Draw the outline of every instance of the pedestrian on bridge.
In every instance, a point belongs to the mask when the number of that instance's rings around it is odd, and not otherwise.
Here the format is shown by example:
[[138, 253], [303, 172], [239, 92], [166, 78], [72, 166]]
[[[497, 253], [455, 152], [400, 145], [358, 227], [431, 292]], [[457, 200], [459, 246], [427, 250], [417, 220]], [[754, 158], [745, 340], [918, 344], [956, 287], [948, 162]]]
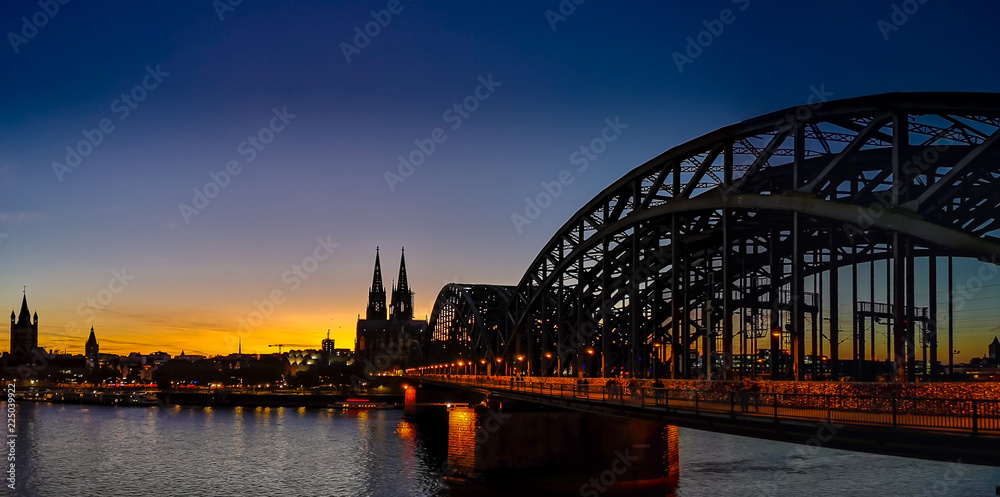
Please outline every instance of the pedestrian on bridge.
[[760, 382], [751, 382], [748, 388], [749, 396], [753, 402], [755, 412], [759, 412], [759, 408], [761, 403], [761, 392], [762, 388]]
[[749, 408], [749, 403], [751, 394], [749, 385], [747, 384], [745, 380], [741, 380], [737, 385], [737, 392], [736, 392], [739, 397], [741, 412], [748, 412]]
[[665, 395], [665, 386], [663, 382], [657, 377], [652, 385], [654, 392], [655, 403], [657, 406], [661, 405]]

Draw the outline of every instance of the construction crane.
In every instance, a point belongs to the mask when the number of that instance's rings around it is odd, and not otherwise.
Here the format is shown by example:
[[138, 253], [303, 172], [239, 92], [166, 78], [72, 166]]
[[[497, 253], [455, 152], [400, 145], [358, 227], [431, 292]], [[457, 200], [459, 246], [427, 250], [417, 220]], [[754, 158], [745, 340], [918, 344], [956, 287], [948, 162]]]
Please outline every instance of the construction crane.
[[279, 354], [283, 353], [282, 352], [282, 348], [285, 347], [309, 347], [309, 345], [299, 344], [269, 344], [268, 347], [278, 347]]

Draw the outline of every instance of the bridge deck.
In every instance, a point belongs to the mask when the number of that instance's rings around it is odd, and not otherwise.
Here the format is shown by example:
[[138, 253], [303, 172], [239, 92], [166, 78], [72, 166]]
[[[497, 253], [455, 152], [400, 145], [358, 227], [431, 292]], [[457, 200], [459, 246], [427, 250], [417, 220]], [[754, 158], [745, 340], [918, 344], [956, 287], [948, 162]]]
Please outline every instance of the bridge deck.
[[[578, 386], [553, 379], [529, 378], [522, 382], [503, 379], [463, 376], [423, 375], [412, 378], [447, 386], [474, 389], [513, 399], [599, 413], [643, 419], [714, 431], [814, 445], [817, 440], [824, 446], [929, 459], [959, 460], [972, 463], [1000, 466], [1000, 400], [972, 399], [920, 399], [858, 396], [641, 388], [634, 389]], [[820, 436], [824, 429], [832, 433]]]

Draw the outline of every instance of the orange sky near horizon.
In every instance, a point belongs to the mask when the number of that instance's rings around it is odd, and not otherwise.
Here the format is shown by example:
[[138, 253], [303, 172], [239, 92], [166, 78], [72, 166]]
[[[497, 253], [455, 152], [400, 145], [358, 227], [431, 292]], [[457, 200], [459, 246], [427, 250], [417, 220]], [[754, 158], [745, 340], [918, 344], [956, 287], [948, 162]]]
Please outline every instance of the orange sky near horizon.
[[[253, 308], [237, 319], [217, 313], [189, 311], [186, 322], [178, 322], [165, 316], [160, 308], [147, 311], [123, 311], [99, 317], [93, 327], [102, 352], [126, 355], [132, 352], [149, 353], [160, 350], [176, 356], [182, 352], [203, 355], [223, 355], [237, 352], [241, 345], [243, 353], [277, 353], [277, 348], [268, 345], [284, 344], [283, 350], [309, 348], [319, 349], [328, 332], [338, 348], [354, 349], [357, 313], [339, 312], [332, 315], [309, 311], [285, 312], [277, 305], [275, 310], [258, 325]], [[85, 322], [74, 312], [64, 309], [39, 313], [39, 346], [49, 350], [82, 355], [90, 330], [90, 322]], [[29, 307], [34, 314], [36, 308], [29, 297]], [[424, 308], [418, 305], [417, 311], [422, 319]], [[3, 350], [9, 350], [9, 341], [4, 341]], [[359, 300], [358, 305], [363, 309], [366, 301]]]
[[[347, 309], [360, 309], [363, 313], [367, 300], [367, 294], [343, 301], [332, 315], [288, 301], [276, 306], [269, 317], [256, 327], [249, 315], [257, 310], [253, 305], [240, 313], [235, 309], [212, 310], [196, 309], [179, 310], [184, 319], [171, 318], [168, 314], [178, 312], [178, 308], [152, 307], [137, 309], [108, 309], [96, 315], [95, 332], [102, 352], [126, 355], [132, 352], [148, 353], [162, 351], [174, 356], [184, 353], [211, 356], [235, 353], [241, 344], [243, 353], [261, 354], [274, 353], [279, 350], [271, 344], [284, 344], [283, 350], [310, 348], [319, 349], [328, 330], [337, 347], [353, 349], [358, 312], [351, 312]], [[47, 350], [82, 355], [91, 325], [69, 307], [53, 305], [40, 298], [28, 297], [30, 312], [39, 312], [39, 345]], [[963, 363], [972, 358], [985, 356], [991, 338], [983, 340], [990, 330], [981, 326], [964, 326], [960, 321], [956, 323], [956, 363]], [[430, 314], [432, 303], [417, 299], [414, 316], [421, 320]], [[940, 360], [947, 362], [946, 328], [941, 330]], [[842, 359], [851, 355], [849, 338], [840, 347]], [[884, 337], [879, 337], [876, 351], [885, 351]], [[9, 350], [9, 341], [3, 341], [2, 350]], [[763, 338], [758, 346], [767, 347]], [[970, 329], [978, 332], [970, 336]], [[916, 357], [922, 357], [919, 348]], [[267, 310], [263, 302], [260, 308]]]

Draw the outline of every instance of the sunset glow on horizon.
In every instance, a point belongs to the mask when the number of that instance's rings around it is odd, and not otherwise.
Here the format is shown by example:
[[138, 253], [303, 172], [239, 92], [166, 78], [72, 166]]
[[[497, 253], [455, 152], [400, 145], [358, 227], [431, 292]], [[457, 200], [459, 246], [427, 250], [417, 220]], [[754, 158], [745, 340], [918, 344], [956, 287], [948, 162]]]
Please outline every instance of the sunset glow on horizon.
[[[891, 11], [857, 1], [855, 11], [831, 4], [791, 6], [728, 0], [713, 6], [622, 5], [588, 2], [554, 24], [533, 1], [441, 6], [409, 1], [364, 44], [354, 40], [384, 3], [298, 0], [258, 6], [247, 2], [217, 13], [210, 2], [143, 6], [69, 3], [27, 42], [0, 51], [7, 77], [0, 84], [5, 105], [0, 121], [0, 309], [19, 309], [25, 285], [28, 305], [39, 317], [39, 346], [56, 351], [81, 354], [92, 324], [102, 352], [191, 354], [274, 353], [278, 348], [318, 348], [328, 332], [339, 348], [354, 348], [356, 321], [365, 311], [376, 247], [380, 247], [386, 288], [396, 276], [404, 245], [417, 320], [430, 317], [437, 294], [447, 282], [515, 285], [554, 232], [612, 182], [664, 151], [729, 124], [804, 103], [817, 87], [837, 99], [899, 91], [996, 91], [997, 68], [982, 66], [973, 50], [955, 51], [953, 34], [906, 38], [936, 22], [965, 33], [965, 42], [997, 47], [997, 32], [986, 24], [929, 4], [886, 41], [876, 22]], [[1000, 281], [991, 272], [956, 315], [956, 362], [982, 356], [999, 328]], [[725, 7], [736, 19], [682, 68], [674, 56]], [[4, 6], [3, 26], [14, 33], [38, 7], [31, 3]], [[614, 140], [581, 162], [609, 122], [621, 122]], [[955, 282], [963, 285], [980, 272], [979, 262], [957, 260]], [[787, 69], [760, 63], [778, 46]], [[788, 27], [781, 32], [760, 29], [765, 19]], [[914, 52], [936, 66], [914, 70]], [[551, 204], [532, 207], [535, 198], [549, 191]], [[842, 304], [842, 322], [849, 328], [849, 304]], [[556, 194], [550, 186], [571, 169]]]

